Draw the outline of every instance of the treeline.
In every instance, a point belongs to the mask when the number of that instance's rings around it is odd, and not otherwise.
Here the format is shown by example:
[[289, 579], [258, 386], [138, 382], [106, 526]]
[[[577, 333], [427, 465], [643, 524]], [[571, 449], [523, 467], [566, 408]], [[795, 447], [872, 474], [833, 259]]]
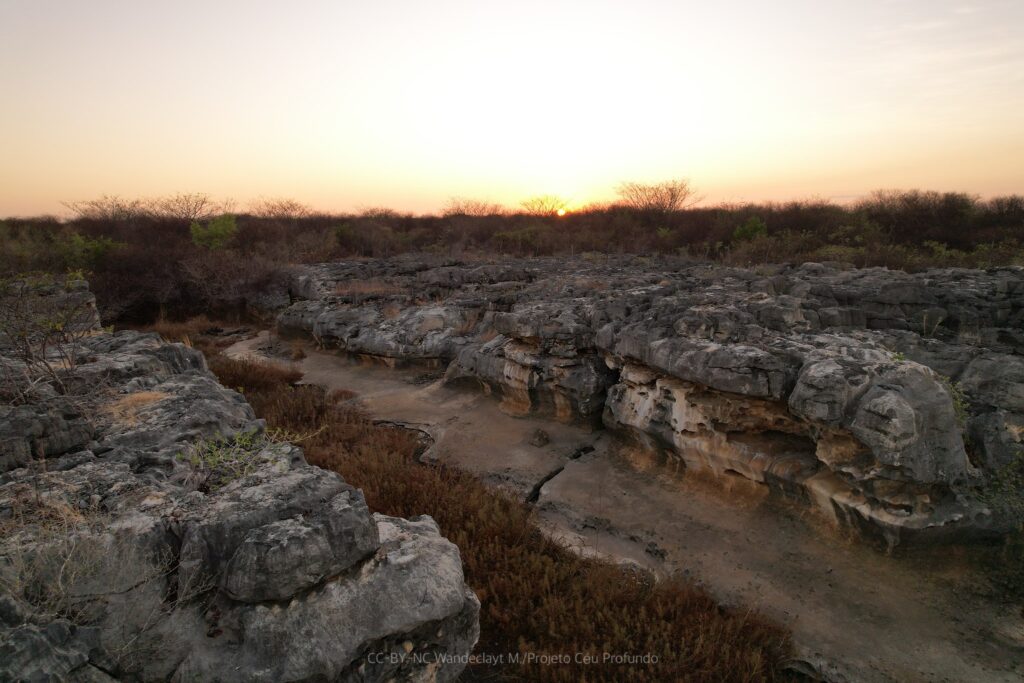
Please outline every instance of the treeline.
[[692, 207], [693, 193], [681, 180], [653, 185], [623, 184], [618, 203], [568, 212], [557, 198], [542, 197], [527, 201], [519, 211], [473, 200], [452, 200], [440, 216], [420, 216], [373, 208], [353, 215], [320, 214], [292, 200], [265, 200], [239, 213], [202, 195], [181, 195], [145, 202], [106, 198], [69, 205], [77, 214], [70, 220], [46, 218], [0, 220], [0, 276], [29, 271], [86, 270], [108, 318], [150, 319], [157, 311], [183, 312], [243, 306], [281, 277], [282, 265], [350, 257], [382, 257], [411, 252], [432, 252], [457, 258], [477, 254], [526, 256], [598, 253], [669, 254], [741, 265], [778, 262], [837, 261], [910, 270], [949, 266], [986, 267], [1024, 263], [1024, 196], [1016, 195], [983, 200], [969, 194], [914, 191], [882, 191], [849, 206], [819, 200]]

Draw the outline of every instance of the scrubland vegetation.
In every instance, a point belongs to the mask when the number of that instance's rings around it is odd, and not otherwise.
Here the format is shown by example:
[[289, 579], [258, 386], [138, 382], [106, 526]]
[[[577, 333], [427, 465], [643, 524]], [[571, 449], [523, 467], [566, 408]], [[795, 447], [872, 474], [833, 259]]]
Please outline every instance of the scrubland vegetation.
[[209, 365], [224, 385], [240, 389], [270, 430], [289, 435], [303, 447], [309, 462], [338, 472], [349, 482], [363, 489], [371, 509], [395, 516], [432, 515], [444, 534], [460, 547], [468, 582], [481, 598], [481, 636], [475, 654], [519, 652], [564, 653], [650, 653], [658, 657], [658, 665], [566, 664], [544, 666], [526, 663], [470, 667], [466, 680], [597, 681], [748, 681], [777, 679], [791, 650], [788, 633], [757, 614], [720, 608], [706, 592], [682, 578], [653, 583], [649, 576], [597, 560], [581, 558], [542, 535], [527, 504], [495, 492], [470, 475], [454, 469], [422, 465], [415, 459], [420, 445], [410, 431], [376, 425], [343, 400], [351, 395], [328, 395], [320, 387], [294, 384], [301, 375], [288, 367], [226, 358], [202, 337], [209, 320], [154, 328], [172, 340], [187, 338], [209, 354]]
[[106, 319], [152, 320], [159, 310], [180, 315], [242, 308], [279, 277], [283, 264], [322, 261], [338, 258], [390, 256], [407, 252], [431, 252], [454, 257], [476, 254], [530, 256], [555, 255], [597, 257], [602, 253], [668, 254], [738, 265], [794, 261], [837, 261], [910, 270], [949, 266], [982, 267], [1024, 263], [1024, 195], [983, 200], [967, 194], [912, 191], [881, 191], [849, 206], [815, 200], [788, 203], [694, 206], [694, 192], [683, 180], [650, 185], [627, 183], [619, 188], [620, 200], [614, 204], [587, 207], [559, 215], [566, 205], [560, 198], [547, 196], [527, 200], [516, 210], [472, 199], [452, 199], [438, 216], [413, 216], [378, 207], [350, 215], [322, 215], [292, 200], [263, 199], [241, 212], [201, 194], [176, 196], [145, 202], [108, 197], [69, 205], [76, 217], [63, 221], [52, 218], [6, 219], [0, 223], [0, 275], [35, 270], [86, 270]]

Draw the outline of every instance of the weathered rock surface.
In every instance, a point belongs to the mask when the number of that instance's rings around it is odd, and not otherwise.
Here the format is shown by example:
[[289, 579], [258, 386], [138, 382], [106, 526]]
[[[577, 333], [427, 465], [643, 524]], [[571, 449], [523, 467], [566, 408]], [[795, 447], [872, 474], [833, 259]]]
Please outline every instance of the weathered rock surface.
[[837, 522], [883, 540], [885, 544], [985, 537], [999, 532], [1004, 521], [974, 495], [992, 474], [1019, 456], [1024, 438], [1024, 268], [981, 270], [946, 269], [913, 274], [883, 269], [855, 269], [836, 264], [807, 264], [754, 271], [665, 260], [603, 258], [598, 261], [536, 259], [497, 265], [405, 257], [396, 259], [322, 264], [301, 269], [291, 290], [296, 301], [278, 316], [281, 332], [309, 334], [325, 347], [396, 362], [427, 361], [446, 364], [448, 382], [470, 382], [499, 393], [506, 408], [516, 414], [539, 411], [600, 424], [633, 437], [668, 460], [719, 475], [735, 472], [816, 507]]
[[[268, 440], [245, 399], [216, 382], [198, 351], [144, 333], [96, 334], [81, 340], [80, 364], [67, 378], [68, 394], [55, 403], [44, 391], [38, 401], [0, 408], [0, 527], [0, 678], [7, 680], [142, 680], [147, 681], [454, 680], [477, 638], [479, 603], [464, 581], [458, 548], [442, 537], [430, 517], [407, 520], [371, 515], [361, 493], [333, 473], [306, 464], [298, 447]], [[197, 476], [194, 460], [214, 451], [235, 461], [227, 476]]]

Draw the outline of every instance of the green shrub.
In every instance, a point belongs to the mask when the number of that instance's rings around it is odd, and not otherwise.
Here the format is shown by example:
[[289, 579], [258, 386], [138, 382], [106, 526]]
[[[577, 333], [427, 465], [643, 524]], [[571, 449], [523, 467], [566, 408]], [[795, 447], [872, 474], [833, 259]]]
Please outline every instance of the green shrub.
[[755, 238], [767, 236], [767, 226], [764, 220], [757, 216], [750, 218], [734, 230], [732, 237], [734, 241], [741, 242], [754, 240]]
[[92, 271], [102, 266], [113, 252], [125, 245], [108, 237], [102, 236], [93, 238], [73, 232], [64, 237], [56, 246], [64, 262], [66, 268], [73, 270], [79, 270]]
[[237, 234], [237, 227], [235, 217], [229, 214], [224, 214], [209, 221], [205, 226], [196, 220], [191, 223], [190, 230], [193, 243], [197, 246], [212, 250], [219, 250], [225, 248]]
[[191, 444], [185, 452], [178, 454], [177, 459], [188, 463], [192, 471], [188, 479], [188, 486], [206, 492], [214, 491], [236, 480], [253, 473], [258, 468], [259, 462], [254, 455], [269, 442], [266, 435], [255, 432], [242, 432], [231, 438], [210, 439]]
[[949, 377], [940, 374], [939, 376], [943, 384], [946, 388], [951, 398], [957, 419], [958, 425], [963, 429], [969, 416], [969, 401], [960, 383], [954, 381]]

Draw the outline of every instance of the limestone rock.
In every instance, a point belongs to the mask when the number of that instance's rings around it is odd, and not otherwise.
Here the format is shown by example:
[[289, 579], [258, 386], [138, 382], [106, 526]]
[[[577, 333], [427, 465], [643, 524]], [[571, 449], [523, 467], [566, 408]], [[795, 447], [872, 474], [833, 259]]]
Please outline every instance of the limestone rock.
[[[455, 680], [477, 638], [479, 602], [465, 584], [458, 548], [443, 538], [429, 517], [410, 521], [371, 515], [361, 492], [333, 473], [308, 465], [297, 447], [268, 440], [245, 399], [215, 381], [199, 352], [146, 333], [95, 334], [80, 341], [80, 365], [66, 375], [67, 394], [0, 408], [0, 520], [10, 532], [0, 542], [0, 573], [11, 592], [0, 596], [0, 678], [7, 680], [382, 680]], [[245, 464], [229, 476], [201, 474], [191, 465], [192, 449], [208, 443], [231, 444]], [[401, 661], [368, 656], [406, 646], [421, 656]], [[88, 629], [59, 617], [70, 614]], [[41, 597], [33, 586], [48, 587]]]
[[[718, 473], [737, 472], [821, 509], [829, 518], [892, 544], [903, 542], [985, 537], [1003, 525], [973, 494], [991, 474], [1017, 457], [1024, 432], [1024, 268], [947, 269], [911, 274], [879, 268], [859, 269], [832, 264], [806, 264], [753, 271], [667, 259], [541, 259], [461, 263], [406, 255], [400, 258], [314, 265], [303, 270], [305, 296], [279, 315], [281, 332], [312, 335], [328, 348], [400, 362], [447, 363], [445, 382], [481, 387], [500, 396], [505, 409], [514, 414], [544, 412], [566, 420], [598, 421], [672, 460]], [[366, 282], [386, 283], [367, 296], [337, 293], [367, 289]]]

